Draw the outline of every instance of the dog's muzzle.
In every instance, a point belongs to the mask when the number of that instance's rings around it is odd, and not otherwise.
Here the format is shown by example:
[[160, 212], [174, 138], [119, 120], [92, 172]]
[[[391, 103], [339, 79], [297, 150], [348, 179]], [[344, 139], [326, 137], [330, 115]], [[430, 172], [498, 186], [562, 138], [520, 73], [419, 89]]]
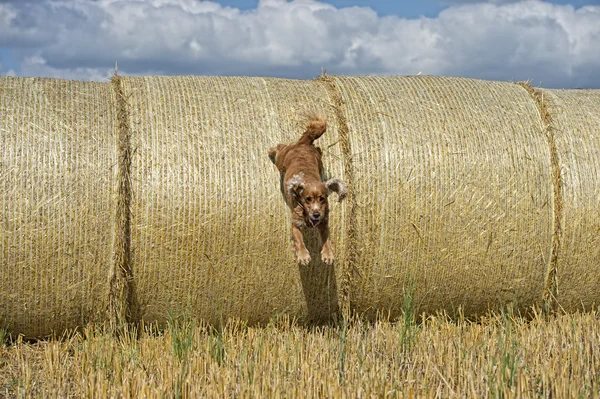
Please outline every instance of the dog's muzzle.
[[307, 218], [309, 222], [313, 228], [317, 227], [322, 221], [322, 220], [320, 217], [314, 218], [311, 216], [310, 216]]

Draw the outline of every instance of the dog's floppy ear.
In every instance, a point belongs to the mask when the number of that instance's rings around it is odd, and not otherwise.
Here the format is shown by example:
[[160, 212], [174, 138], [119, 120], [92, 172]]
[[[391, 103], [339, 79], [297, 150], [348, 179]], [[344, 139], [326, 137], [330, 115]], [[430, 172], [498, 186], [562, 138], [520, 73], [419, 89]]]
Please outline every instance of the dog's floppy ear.
[[287, 182], [286, 187], [288, 194], [293, 197], [297, 197], [301, 196], [305, 181], [304, 180], [304, 173], [294, 174]]
[[328, 195], [332, 192], [336, 192], [338, 195], [340, 203], [347, 195], [347, 190], [345, 185], [341, 180], [337, 179], [330, 179], [325, 183], [328, 189]]

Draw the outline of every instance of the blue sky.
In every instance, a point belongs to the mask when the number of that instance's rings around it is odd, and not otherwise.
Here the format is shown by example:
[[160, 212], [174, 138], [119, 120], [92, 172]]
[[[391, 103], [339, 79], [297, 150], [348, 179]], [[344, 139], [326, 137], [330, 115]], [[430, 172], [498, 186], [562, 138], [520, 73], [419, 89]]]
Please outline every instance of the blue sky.
[[[431, 17], [436, 15], [443, 9], [448, 7], [451, 4], [440, 0], [417, 0], [413, 1], [373, 0], [332, 0], [324, 2], [339, 8], [358, 6], [359, 7], [369, 7], [381, 15], [396, 15], [408, 18], [413, 18], [421, 16], [427, 16]], [[223, 0], [218, 2], [225, 6], [235, 7], [244, 10], [255, 8], [258, 4], [258, 0]], [[582, 1], [576, 1], [573, 3], [586, 3]]]
[[269, 76], [306, 79], [316, 77], [324, 68], [331, 74], [360, 75], [402, 75], [425, 74], [469, 77], [496, 80], [531, 80], [533, 84], [545, 87], [579, 87], [600, 88], [600, 0], [545, 1], [539, 0], [425, 0], [419, 1], [311, 0], [223, 0], [216, 2], [193, 0], [0, 0], [0, 75], [41, 76], [88, 80], [107, 80], [117, 60], [121, 74], [149, 75], [238, 75]]
[[[414, 18], [422, 16], [430, 17], [434, 17], [441, 11], [450, 6], [462, 3], [475, 3], [475, 1], [412, 0], [330, 0], [324, 2], [339, 8], [356, 6], [363, 7], [369, 7], [381, 15], [395, 15], [407, 18]], [[246, 10], [254, 8], [258, 5], [258, 0], [223, 0], [219, 1], [222, 5]], [[600, 0], [573, 0], [571, 1], [563, 0], [557, 1], [550, 1], [550, 3], [561, 5], [571, 5], [577, 8], [587, 5], [596, 5], [600, 4]], [[497, 1], [494, 3], [501, 3], [504, 1]]]

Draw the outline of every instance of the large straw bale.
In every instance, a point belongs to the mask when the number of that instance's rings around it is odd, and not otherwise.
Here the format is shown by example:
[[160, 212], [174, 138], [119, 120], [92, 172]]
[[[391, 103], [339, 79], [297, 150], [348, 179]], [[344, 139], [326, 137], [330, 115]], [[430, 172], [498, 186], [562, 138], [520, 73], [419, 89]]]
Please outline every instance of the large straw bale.
[[355, 180], [353, 186], [357, 208], [354, 220], [357, 230], [353, 245], [357, 245], [359, 255], [353, 266], [351, 293], [352, 308], [360, 314], [373, 314], [378, 311], [397, 316], [401, 310], [405, 295], [412, 296], [420, 311], [457, 310], [460, 305], [467, 314], [481, 313], [512, 301], [519, 309], [540, 303], [544, 290], [553, 232], [552, 215], [553, 187], [549, 151], [536, 107], [527, 92], [515, 84], [452, 78], [422, 77], [340, 77], [334, 79], [343, 101], [343, 112], [347, 118]]
[[[123, 79], [123, 88], [127, 95], [135, 154], [132, 167], [132, 222], [133, 272], [138, 302], [137, 317], [149, 321], [164, 322], [170, 314], [186, 311], [214, 323], [230, 317], [237, 317], [251, 322], [263, 322], [283, 313], [303, 321], [324, 321], [337, 312], [338, 304], [335, 268], [321, 263], [317, 253], [310, 265], [298, 268], [290, 251], [289, 230], [289, 212], [279, 191], [279, 174], [267, 156], [267, 149], [278, 143], [298, 140], [303, 128], [299, 122], [303, 113], [311, 109], [329, 112], [326, 90], [317, 82], [254, 78], [199, 77], [137, 77]], [[334, 166], [340, 159], [338, 147], [333, 146], [326, 151], [326, 165], [332, 167], [331, 173], [341, 175]], [[326, 148], [336, 141], [335, 121], [318, 144]], [[340, 223], [332, 221], [334, 239], [342, 239]], [[341, 211], [334, 206], [334, 215]]]
[[112, 191], [116, 158], [113, 118], [113, 97], [110, 85], [98, 83], [80, 83], [63, 80], [2, 78], [0, 82], [0, 218], [0, 323], [6, 324], [10, 331], [36, 337], [61, 332], [65, 329], [83, 325], [86, 321], [102, 319], [107, 297], [107, 271], [110, 267], [112, 249], [114, 200]]
[[[369, 318], [378, 313], [400, 316], [405, 298], [412, 296], [419, 312], [458, 311], [473, 316], [512, 302], [518, 310], [551, 302], [568, 310], [587, 309], [600, 303], [598, 257], [599, 206], [600, 93], [588, 90], [540, 90], [525, 84], [436, 77], [322, 77], [314, 81], [231, 77], [115, 77], [111, 83], [81, 83], [59, 80], [0, 78], [0, 323], [8, 323], [9, 331], [35, 337], [79, 326], [90, 320], [164, 322], [184, 312], [215, 324], [233, 316], [253, 324], [284, 315], [306, 322], [325, 322], [350, 309]], [[302, 116], [309, 110], [327, 114], [329, 131], [315, 143], [323, 148], [327, 177], [339, 177], [347, 183], [350, 195], [341, 206], [333, 199], [331, 224], [336, 256], [336, 265], [327, 266], [319, 260], [319, 241], [314, 233], [307, 241], [314, 260], [307, 266], [298, 266], [289, 246], [290, 213], [281, 196], [279, 174], [266, 155], [270, 146], [297, 140], [302, 130]]]
[[555, 292], [558, 305], [568, 311], [591, 308], [600, 304], [600, 130], [600, 92], [596, 90], [539, 90], [541, 95], [540, 99], [547, 108], [551, 118], [549, 125], [556, 144], [561, 180], [562, 195], [560, 248], [556, 268]]

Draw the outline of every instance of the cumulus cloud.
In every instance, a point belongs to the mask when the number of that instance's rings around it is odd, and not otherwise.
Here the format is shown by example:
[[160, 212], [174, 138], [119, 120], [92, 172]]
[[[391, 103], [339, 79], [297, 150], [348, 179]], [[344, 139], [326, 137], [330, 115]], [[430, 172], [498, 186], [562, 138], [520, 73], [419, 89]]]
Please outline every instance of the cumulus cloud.
[[112, 76], [114, 69], [104, 68], [88, 68], [84, 67], [64, 68], [58, 68], [48, 65], [45, 59], [39, 56], [31, 56], [24, 59], [20, 66], [20, 75], [27, 76], [41, 76], [45, 77], [81, 80], [106, 81]]
[[8, 48], [20, 65], [17, 72], [22, 75], [48, 76], [104, 80], [118, 59], [121, 72], [132, 74], [205, 74], [278, 76], [311, 78], [319, 74], [322, 67], [332, 74], [417, 74], [455, 75], [504, 80], [527, 80], [548, 87], [600, 87], [600, 6], [588, 6], [577, 9], [533, 0], [517, 2], [500, 0], [472, 4], [468, 1], [454, 1], [466, 4], [450, 6], [434, 18], [407, 19], [396, 16], [379, 17], [372, 9], [356, 7], [339, 9], [316, 0], [261, 0], [256, 9], [243, 11], [208, 1], [184, 0], [42, 0], [35, 2], [0, 2], [0, 47]]

